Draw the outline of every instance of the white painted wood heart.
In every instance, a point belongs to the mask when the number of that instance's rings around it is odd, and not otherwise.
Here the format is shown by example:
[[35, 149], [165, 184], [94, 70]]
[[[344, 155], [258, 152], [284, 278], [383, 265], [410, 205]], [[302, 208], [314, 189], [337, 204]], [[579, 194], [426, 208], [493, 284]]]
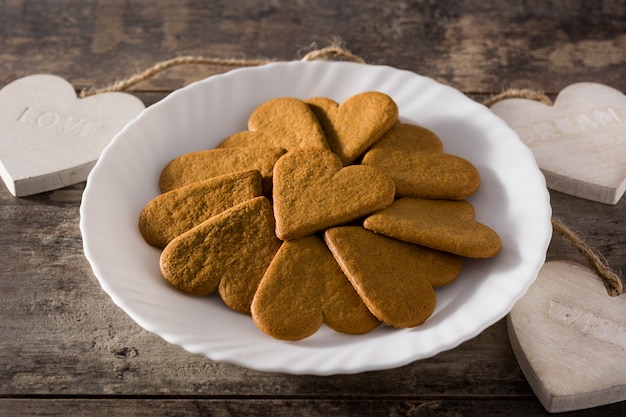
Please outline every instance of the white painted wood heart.
[[510, 342], [521, 369], [541, 403], [549, 412], [559, 412], [588, 408], [626, 400], [626, 307], [626, 296], [609, 297], [603, 282], [594, 272], [579, 264], [563, 261], [545, 263], [536, 280], [522, 299], [518, 301], [508, 316], [508, 330]]
[[0, 175], [11, 193], [18, 197], [30, 195], [59, 188], [84, 181], [105, 147], [122, 128], [146, 107], [139, 99], [129, 94], [117, 92], [99, 94], [82, 99], [78, 99], [72, 85], [62, 78], [54, 75], [38, 74], [18, 79], [0, 89]]
[[491, 110], [517, 132], [521, 139], [532, 151], [545, 177], [549, 188], [582, 198], [609, 204], [616, 204], [620, 199], [626, 190], [626, 96], [619, 91], [601, 84], [584, 82], [570, 85], [561, 91], [552, 107], [534, 100], [514, 98], [502, 100], [492, 106]]

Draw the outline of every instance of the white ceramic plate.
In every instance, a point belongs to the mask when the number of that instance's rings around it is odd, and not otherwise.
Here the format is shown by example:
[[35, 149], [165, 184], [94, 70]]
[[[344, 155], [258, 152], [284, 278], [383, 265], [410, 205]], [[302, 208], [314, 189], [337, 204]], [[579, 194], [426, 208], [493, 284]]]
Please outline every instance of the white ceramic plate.
[[[81, 206], [81, 228], [86, 256], [103, 288], [119, 306], [142, 327], [191, 352], [203, 354], [210, 358], [260, 370], [322, 375], [357, 372], [397, 367], [448, 350], [473, 337], [506, 315], [534, 280], [544, 261], [551, 234], [549, 195], [544, 180], [531, 153], [512, 130], [486, 108], [453, 89], [413, 73], [384, 66], [337, 62], [287, 62], [236, 70], [200, 81], [179, 90], [147, 109], [118, 134], [105, 150], [88, 179]], [[138, 215], [146, 203], [158, 194], [158, 177], [163, 166], [174, 157], [187, 152], [213, 147], [229, 134], [245, 129], [248, 116], [256, 106], [273, 97], [291, 96], [304, 99], [316, 96], [329, 97], [340, 103], [354, 94], [372, 90], [386, 92], [398, 103], [401, 120], [430, 128], [442, 138], [445, 152], [465, 157], [479, 169], [482, 180], [481, 189], [470, 199], [477, 211], [477, 219], [498, 231], [503, 243], [501, 253], [489, 260], [467, 260], [455, 283], [437, 291], [437, 308], [427, 322], [418, 328], [397, 330], [383, 326], [364, 336], [341, 335], [325, 327], [309, 338], [298, 342], [283, 342], [272, 339], [256, 328], [250, 317], [229, 311], [216, 296], [196, 298], [178, 292], [161, 278], [159, 270], [159, 251], [146, 244], [137, 229]]]

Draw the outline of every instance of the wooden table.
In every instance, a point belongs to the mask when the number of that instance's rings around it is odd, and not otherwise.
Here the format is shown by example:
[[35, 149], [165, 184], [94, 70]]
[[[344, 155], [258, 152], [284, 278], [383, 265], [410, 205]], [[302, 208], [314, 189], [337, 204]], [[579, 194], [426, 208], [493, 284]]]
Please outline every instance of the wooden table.
[[[331, 377], [298, 376], [258, 372], [210, 360], [169, 344], [135, 324], [102, 290], [83, 254], [79, 223], [79, 209], [84, 183], [26, 198], [15, 198], [0, 184], [0, 416], [67, 415], [255, 415], [314, 416], [339, 415], [364, 416], [384, 415], [497, 416], [547, 415], [522, 375], [509, 344], [504, 319], [457, 348], [397, 369]], [[600, 82], [626, 92], [626, 7], [622, 1], [585, 2], [537, 1], [371, 1], [343, 0], [257, 2], [250, 0], [181, 1], [115, 0], [1, 0], [0, 5], [0, 86], [33, 73], [54, 73], [67, 79], [78, 90], [105, 85], [144, 69], [157, 62], [181, 55], [199, 55], [225, 58], [294, 60], [338, 37], [348, 49], [372, 64], [386, 64], [426, 75], [453, 86], [479, 101], [511, 87], [539, 89], [553, 96], [569, 84], [580, 81]], [[553, 213], [576, 230], [618, 270], [626, 271], [626, 197], [613, 207], [551, 192]], [[134, 94], [149, 105], [190, 82], [227, 70], [223, 67], [192, 65], [174, 68], [136, 87]], [[556, 235], [548, 250], [548, 260], [566, 259], [584, 263], [578, 252]], [[594, 409], [566, 414], [574, 416], [625, 416], [626, 401]]]

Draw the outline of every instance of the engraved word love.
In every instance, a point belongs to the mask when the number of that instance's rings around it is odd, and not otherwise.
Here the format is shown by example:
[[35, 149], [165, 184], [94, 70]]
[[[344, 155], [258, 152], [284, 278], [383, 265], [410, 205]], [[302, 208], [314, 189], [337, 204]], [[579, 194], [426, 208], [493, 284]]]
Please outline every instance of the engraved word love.
[[62, 133], [73, 134], [86, 138], [93, 136], [96, 132], [99, 126], [98, 122], [94, 122], [81, 118], [75, 118], [70, 115], [63, 116], [58, 113], [50, 111], [41, 111], [27, 105], [16, 120], [21, 123], [32, 123], [41, 128], [47, 129], [56, 127], [60, 129]]

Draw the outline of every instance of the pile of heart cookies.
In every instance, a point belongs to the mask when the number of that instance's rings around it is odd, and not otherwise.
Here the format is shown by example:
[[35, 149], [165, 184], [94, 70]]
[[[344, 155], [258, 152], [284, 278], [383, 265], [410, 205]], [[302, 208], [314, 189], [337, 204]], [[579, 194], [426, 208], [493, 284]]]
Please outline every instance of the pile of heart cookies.
[[436, 304], [435, 288], [452, 283], [459, 274], [463, 257], [488, 258], [498, 254], [501, 243], [496, 231], [475, 220], [475, 210], [466, 199], [480, 188], [480, 175], [468, 160], [444, 152], [441, 140], [432, 131], [416, 125], [400, 122], [398, 105], [385, 93], [370, 91], [352, 96], [340, 104], [328, 98], [317, 97], [305, 100], [288, 97], [272, 99], [258, 106], [248, 117], [248, 129], [224, 138], [217, 148], [183, 154], [170, 161], [162, 171], [158, 182], [162, 193], [146, 204], [139, 217], [139, 230], [147, 243], [162, 250], [159, 267], [164, 278], [173, 286], [189, 295], [204, 296], [217, 292], [228, 308], [251, 316], [258, 328], [275, 339], [296, 341], [314, 334], [324, 324], [335, 331], [348, 334], [365, 334], [382, 324], [404, 329], [421, 325], [432, 315]]

